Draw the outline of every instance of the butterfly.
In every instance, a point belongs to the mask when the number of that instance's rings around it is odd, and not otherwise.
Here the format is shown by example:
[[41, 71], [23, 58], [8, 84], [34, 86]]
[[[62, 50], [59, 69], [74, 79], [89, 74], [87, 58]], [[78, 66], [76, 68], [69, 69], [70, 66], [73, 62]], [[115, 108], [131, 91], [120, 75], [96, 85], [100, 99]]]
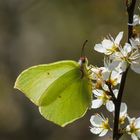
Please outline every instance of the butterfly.
[[88, 66], [87, 58], [85, 56], [81, 56], [80, 60], [78, 62], [70, 60], [64, 60], [48, 64], [44, 64], [31, 67], [23, 71], [17, 78], [14, 87], [24, 93], [34, 104], [38, 106], [40, 114], [48, 120], [53, 122], [63, 127], [72, 122], [84, 116], [90, 106], [92, 98], [92, 81], [90, 77], [91, 72]]

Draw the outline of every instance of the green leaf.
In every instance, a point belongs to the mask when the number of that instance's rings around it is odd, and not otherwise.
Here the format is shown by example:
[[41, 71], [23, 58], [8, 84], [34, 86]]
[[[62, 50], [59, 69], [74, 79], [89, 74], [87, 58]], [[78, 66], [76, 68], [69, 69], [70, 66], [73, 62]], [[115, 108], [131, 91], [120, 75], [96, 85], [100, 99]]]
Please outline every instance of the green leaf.
[[83, 69], [80, 65], [80, 64], [74, 61], [60, 61], [58, 62], [44, 65], [40, 65], [32, 67], [22, 72], [17, 79], [14, 87], [18, 89], [24, 93], [30, 100], [38, 106], [39, 106], [39, 110], [42, 115], [43, 116], [47, 119], [61, 126], [64, 126], [83, 116], [86, 112], [90, 105], [91, 101], [91, 89], [92, 91], [90, 80], [86, 71], [82, 70]]

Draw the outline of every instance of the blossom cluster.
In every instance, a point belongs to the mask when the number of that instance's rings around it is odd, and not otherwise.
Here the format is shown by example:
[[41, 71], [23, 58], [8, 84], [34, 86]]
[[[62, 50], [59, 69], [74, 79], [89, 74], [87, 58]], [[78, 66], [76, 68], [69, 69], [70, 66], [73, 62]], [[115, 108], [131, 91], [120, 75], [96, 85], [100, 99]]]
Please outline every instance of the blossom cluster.
[[[91, 108], [96, 109], [102, 107], [100, 106], [105, 106], [108, 111], [112, 113], [113, 117], [114, 116], [115, 108], [115, 101], [117, 101], [119, 95], [120, 85], [122, 77], [123, 74], [130, 68], [135, 72], [139, 74], [140, 74], [140, 39], [139, 35], [135, 36], [132, 38], [126, 43], [122, 45], [121, 41], [123, 37], [124, 32], [121, 31], [116, 37], [115, 40], [110, 34], [108, 37], [104, 38], [102, 42], [98, 44], [95, 45], [94, 50], [100, 53], [104, 54], [104, 66], [102, 67], [98, 67], [92, 66], [91, 71], [92, 69], [93, 85], [93, 99]], [[123, 134], [129, 134], [133, 140], [137, 140], [140, 139], [140, 117], [138, 118], [130, 118], [127, 112], [127, 107], [126, 103], [122, 102], [120, 108], [119, 125], [120, 133]], [[92, 116], [90, 120], [91, 124], [90, 131], [94, 134], [96, 134], [100, 136], [100, 137], [106, 135], [108, 131], [112, 131], [112, 129], [109, 123], [109, 119], [104, 117], [103, 114], [96, 114]], [[134, 15], [133, 22], [134, 23], [129, 26], [136, 26], [140, 25], [140, 18], [138, 15]]]

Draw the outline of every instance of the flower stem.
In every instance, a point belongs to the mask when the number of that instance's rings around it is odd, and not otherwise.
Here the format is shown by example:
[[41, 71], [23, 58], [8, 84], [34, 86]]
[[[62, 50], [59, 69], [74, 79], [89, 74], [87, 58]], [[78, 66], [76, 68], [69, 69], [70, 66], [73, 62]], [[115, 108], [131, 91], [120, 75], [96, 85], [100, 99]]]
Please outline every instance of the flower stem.
[[[122, 135], [119, 131], [120, 127], [119, 129], [119, 120], [120, 110], [122, 99], [122, 97], [124, 89], [126, 79], [129, 68], [129, 65], [125, 72], [123, 72], [120, 85], [118, 96], [114, 103], [115, 105], [115, 112], [114, 121], [113, 136], [113, 140], [119, 140]], [[126, 4], [128, 16], [128, 24], [129, 22], [128, 27], [128, 43], [130, 43], [130, 40], [133, 35], [133, 25], [132, 27], [133, 19], [134, 11], [136, 3], [136, 0], [126, 0]]]

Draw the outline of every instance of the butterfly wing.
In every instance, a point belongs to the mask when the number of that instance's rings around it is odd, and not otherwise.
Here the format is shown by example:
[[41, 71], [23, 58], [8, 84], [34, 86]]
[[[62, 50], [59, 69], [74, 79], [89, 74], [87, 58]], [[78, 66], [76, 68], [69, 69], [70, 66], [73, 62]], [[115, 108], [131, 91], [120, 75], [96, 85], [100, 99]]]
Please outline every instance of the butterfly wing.
[[40, 99], [41, 97], [47, 89], [52, 83], [58, 79], [63, 75], [68, 72], [80, 66], [74, 61], [60, 61], [58, 62], [53, 63], [49, 64], [46, 64], [42, 65], [34, 66], [24, 71], [20, 74], [16, 80], [14, 88], [18, 89], [24, 93], [34, 104], [39, 105]]
[[83, 73], [80, 67], [79, 63], [78, 63], [74, 61], [59, 61], [59, 62], [43, 65], [35, 66], [28, 69], [22, 72], [17, 79], [15, 83], [15, 88], [19, 89], [21, 91], [34, 103], [38, 106], [39, 106], [40, 113], [47, 119], [61, 126], [64, 126], [69, 123], [83, 116], [87, 110], [91, 102], [91, 85], [89, 84], [89, 80]]
[[57, 94], [59, 94], [59, 96], [57, 96], [57, 98], [48, 104], [47, 103], [47, 96], [46, 97], [39, 108], [41, 114], [47, 119], [61, 126], [64, 126], [71, 122], [72, 122], [77, 119], [82, 117], [86, 112], [91, 102], [91, 87], [88, 83], [88, 79], [84, 78], [86, 77], [81, 77], [81, 73], [78, 68], [69, 72], [65, 75], [63, 76], [57, 81], [52, 85], [48, 91], [47, 95]]

